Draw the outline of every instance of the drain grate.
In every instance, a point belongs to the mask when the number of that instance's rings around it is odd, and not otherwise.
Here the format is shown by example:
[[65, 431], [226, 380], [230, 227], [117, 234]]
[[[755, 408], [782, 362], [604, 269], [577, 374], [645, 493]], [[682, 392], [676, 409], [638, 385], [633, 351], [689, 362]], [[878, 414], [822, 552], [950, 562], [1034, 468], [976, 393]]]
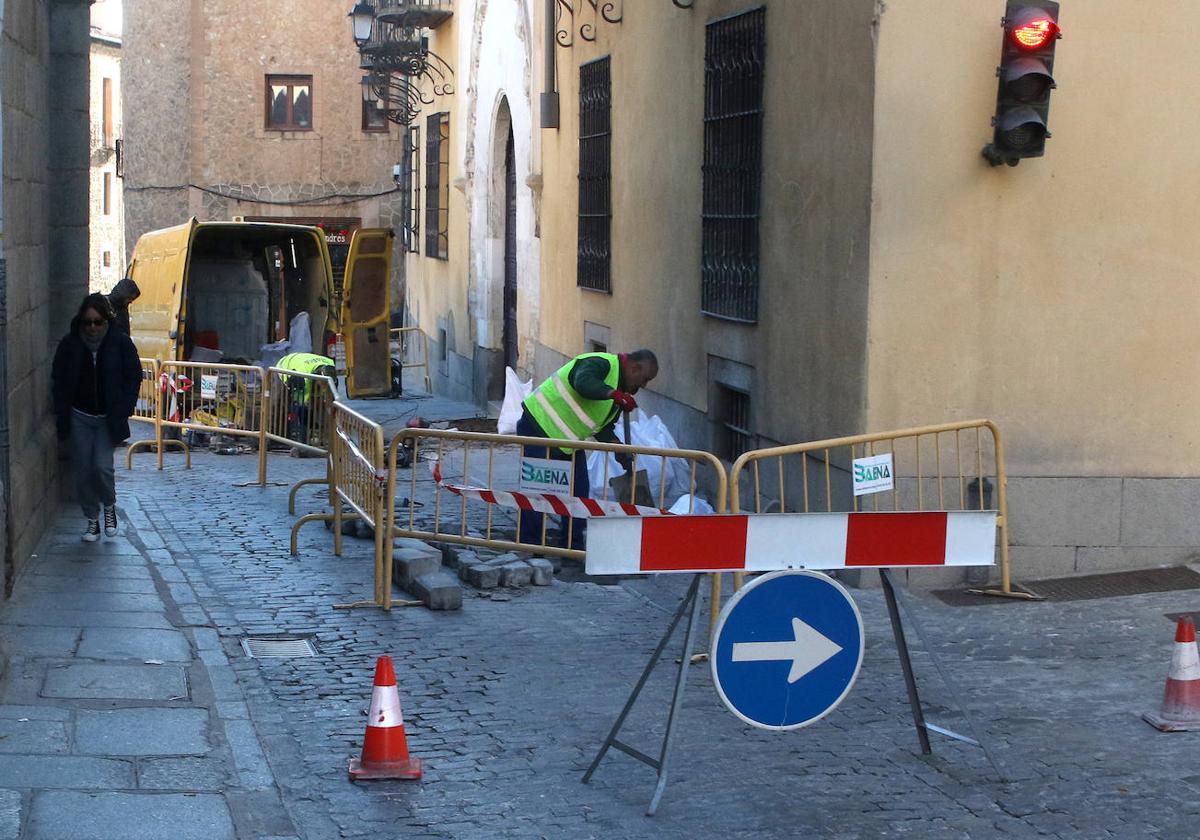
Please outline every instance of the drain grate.
[[[1087, 600], [1160, 592], [1200, 589], [1200, 575], [1186, 566], [1171, 567], [1041, 580], [1029, 583], [1023, 588], [1050, 601], [1059, 602]], [[1004, 599], [993, 599], [968, 595], [961, 590], [946, 590], [932, 593], [942, 601], [953, 606], [964, 606]]]
[[317, 652], [310, 639], [304, 638], [243, 638], [241, 643], [246, 655], [251, 658], [277, 658], [300, 657], [315, 657]]

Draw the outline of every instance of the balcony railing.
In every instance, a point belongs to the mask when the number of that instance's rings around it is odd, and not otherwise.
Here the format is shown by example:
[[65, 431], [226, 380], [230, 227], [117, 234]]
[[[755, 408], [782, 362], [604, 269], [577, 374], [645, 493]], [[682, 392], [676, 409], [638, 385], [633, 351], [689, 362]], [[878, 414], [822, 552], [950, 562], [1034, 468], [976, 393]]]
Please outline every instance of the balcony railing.
[[453, 15], [453, 0], [378, 0], [377, 19], [401, 28], [421, 28], [436, 29]]

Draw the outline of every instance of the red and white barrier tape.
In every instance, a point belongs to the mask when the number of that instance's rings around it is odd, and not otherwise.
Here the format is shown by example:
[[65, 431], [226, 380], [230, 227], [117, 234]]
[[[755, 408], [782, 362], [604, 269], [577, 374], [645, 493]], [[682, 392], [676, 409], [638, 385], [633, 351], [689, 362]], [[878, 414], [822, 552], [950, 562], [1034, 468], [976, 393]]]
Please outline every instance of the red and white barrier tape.
[[514, 507], [526, 512], [538, 512], [580, 518], [617, 517], [657, 517], [674, 515], [668, 510], [613, 501], [578, 497], [560, 494], [505, 491], [448, 483], [442, 480], [439, 461], [432, 464], [433, 477], [438, 486], [456, 495], [506, 507]]
[[381, 490], [386, 485], [388, 477], [386, 468], [379, 468], [367, 457], [342, 428], [338, 426], [335, 430], [336, 434], [344, 443], [354, 457], [359, 461], [362, 466], [372, 473], [377, 484], [377, 489]]

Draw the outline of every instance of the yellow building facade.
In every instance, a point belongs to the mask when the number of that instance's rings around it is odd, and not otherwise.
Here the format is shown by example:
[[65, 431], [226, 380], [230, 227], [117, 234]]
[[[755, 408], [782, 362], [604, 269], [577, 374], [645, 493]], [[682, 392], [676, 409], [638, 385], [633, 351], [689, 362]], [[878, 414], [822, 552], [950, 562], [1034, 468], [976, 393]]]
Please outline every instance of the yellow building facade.
[[[558, 93], [557, 127], [539, 129], [541, 275], [532, 372], [543, 378], [567, 357], [603, 344], [614, 351], [648, 346], [659, 354], [662, 371], [641, 403], [665, 419], [681, 443], [735, 456], [737, 449], [978, 417], [994, 419], [1006, 437], [1014, 571], [1020, 577], [1186, 562], [1200, 541], [1191, 511], [1200, 497], [1200, 433], [1195, 432], [1197, 357], [1188, 345], [1198, 303], [1186, 224], [1195, 216], [1198, 174], [1188, 160], [1196, 115], [1183, 91], [1198, 60], [1183, 42], [1192, 7], [1157, 2], [1137, 11], [1113, 1], [1063, 2], [1045, 156], [994, 168], [979, 152], [991, 140], [1005, 3], [836, 0], [756, 4], [727, 0], [625, 0], [624, 4], [538, 3], [539, 32], [550, 10], [557, 20], [552, 77], [540, 37], [534, 62], [538, 90]], [[759, 114], [761, 173], [752, 252], [755, 307], [712, 312], [713, 247], [703, 237], [722, 229], [721, 208], [705, 200], [705, 171], [716, 185], [730, 157], [706, 159], [706, 126], [722, 117], [704, 78], [716, 44], [716, 60], [735, 66], [738, 49], [762, 56]], [[597, 65], [608, 77], [608, 289], [583, 286], [581, 231], [594, 223], [595, 198], [581, 188], [595, 162], [595, 126], [587, 125]]]

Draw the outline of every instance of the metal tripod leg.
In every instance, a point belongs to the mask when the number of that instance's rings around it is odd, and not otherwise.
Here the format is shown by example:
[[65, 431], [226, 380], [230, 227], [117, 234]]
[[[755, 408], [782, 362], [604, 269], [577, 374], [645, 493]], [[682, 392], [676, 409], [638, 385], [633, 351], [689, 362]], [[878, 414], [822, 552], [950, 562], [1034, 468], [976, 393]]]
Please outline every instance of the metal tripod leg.
[[[582, 778], [582, 783], [587, 784], [609, 748], [614, 747], [658, 771], [658, 783], [647, 814], [654, 815], [666, 783], [665, 772], [673, 729], [678, 710], [681, 706], [694, 629], [699, 609], [698, 585], [702, 575], [694, 575], [693, 580], [660, 641], [650, 658], [639, 679], [600, 749]], [[675, 691], [659, 758], [655, 759], [643, 752], [621, 741], [617, 737], [627, 717], [685, 613], [690, 608], [691, 612], [685, 634], [684, 651], [676, 681]]]
[[922, 754], [929, 755], [932, 751], [904, 632], [898, 610], [897, 601], [889, 570], [880, 568], [879, 572], [895, 641], [901, 664], [914, 725], [916, 729]]
[[[925, 649], [928, 653], [943, 683], [951, 694], [954, 704], [962, 716], [967, 728], [974, 737], [969, 737], [937, 725], [923, 721], [924, 728], [980, 748], [988, 762], [996, 772], [1002, 782], [1008, 781], [1007, 774], [997, 762], [983, 741], [968, 712], [965, 705], [960, 699], [962, 695], [950, 674], [944, 667], [924, 634], [921, 625], [909, 606], [892, 592], [888, 610], [892, 610], [892, 603], [897, 603], [903, 611]], [[887, 570], [881, 570], [881, 574], [885, 574], [885, 587], [891, 583]]]

